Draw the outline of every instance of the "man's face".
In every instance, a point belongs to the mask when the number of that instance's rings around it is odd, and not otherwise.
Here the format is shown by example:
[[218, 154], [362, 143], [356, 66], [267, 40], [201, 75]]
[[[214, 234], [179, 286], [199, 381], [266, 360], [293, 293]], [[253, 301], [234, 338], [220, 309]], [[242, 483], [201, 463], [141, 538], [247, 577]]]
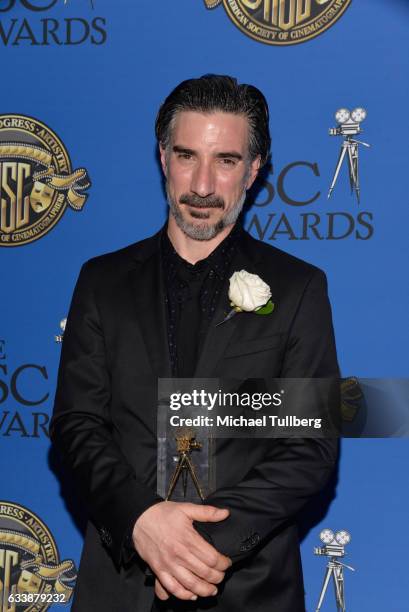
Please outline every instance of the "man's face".
[[220, 112], [206, 114], [188, 111], [183, 111], [176, 114], [169, 144], [166, 149], [160, 148], [162, 166], [167, 182], [167, 192], [170, 210], [179, 228], [188, 236], [197, 240], [208, 240], [214, 237], [225, 227], [235, 222], [243, 206], [247, 190], [255, 180], [260, 163], [259, 157], [251, 162], [248, 156], [248, 120], [243, 116]]

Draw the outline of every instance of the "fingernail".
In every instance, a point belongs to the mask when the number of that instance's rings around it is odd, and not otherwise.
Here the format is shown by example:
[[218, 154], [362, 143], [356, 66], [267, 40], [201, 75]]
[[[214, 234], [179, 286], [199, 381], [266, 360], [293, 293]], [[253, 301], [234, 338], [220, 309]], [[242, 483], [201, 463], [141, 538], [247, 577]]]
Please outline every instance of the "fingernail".
[[217, 587], [212, 593], [211, 595], [214, 596], [218, 593]]
[[193, 601], [197, 600], [197, 597], [198, 596], [194, 595], [189, 599]]

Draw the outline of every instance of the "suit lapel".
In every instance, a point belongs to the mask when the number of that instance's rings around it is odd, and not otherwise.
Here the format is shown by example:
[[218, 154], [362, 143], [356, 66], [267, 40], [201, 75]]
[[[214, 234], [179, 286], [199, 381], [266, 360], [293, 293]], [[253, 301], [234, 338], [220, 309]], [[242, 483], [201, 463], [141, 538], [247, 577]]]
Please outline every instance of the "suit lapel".
[[132, 269], [129, 274], [137, 321], [144, 340], [154, 375], [158, 377], [171, 377], [171, 368], [168, 344], [168, 339], [166, 317], [166, 307], [159, 244], [157, 249], [144, 261], [140, 261], [136, 268]]
[[241, 313], [236, 314], [232, 318], [221, 325], [216, 325], [225, 319], [226, 314], [231, 310], [228, 297], [229, 283], [229, 279], [233, 272], [244, 269], [251, 273], [257, 274], [255, 263], [251, 250], [251, 245], [246, 233], [240, 238], [237, 252], [233, 259], [232, 265], [230, 273], [223, 284], [214, 315], [210, 323], [208, 331], [197, 364], [194, 376], [198, 378], [204, 378], [214, 376], [215, 369], [223, 354], [239, 323], [240, 318], [246, 315]]

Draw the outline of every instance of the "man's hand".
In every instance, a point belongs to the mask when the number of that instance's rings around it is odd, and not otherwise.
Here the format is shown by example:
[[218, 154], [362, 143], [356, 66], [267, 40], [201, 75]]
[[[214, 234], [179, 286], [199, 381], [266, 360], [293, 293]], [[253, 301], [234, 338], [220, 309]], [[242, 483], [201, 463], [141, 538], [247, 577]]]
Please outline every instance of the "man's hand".
[[150, 567], [157, 577], [155, 592], [162, 599], [167, 599], [168, 592], [183, 600], [195, 599], [199, 596], [205, 597], [217, 594], [216, 585], [224, 579], [225, 572], [232, 564], [229, 558], [221, 554], [198, 534], [192, 524], [194, 520], [205, 522], [218, 522], [227, 518], [229, 511], [211, 506], [166, 501], [153, 505], [138, 518], [133, 529], [133, 542], [136, 550], [141, 557]]

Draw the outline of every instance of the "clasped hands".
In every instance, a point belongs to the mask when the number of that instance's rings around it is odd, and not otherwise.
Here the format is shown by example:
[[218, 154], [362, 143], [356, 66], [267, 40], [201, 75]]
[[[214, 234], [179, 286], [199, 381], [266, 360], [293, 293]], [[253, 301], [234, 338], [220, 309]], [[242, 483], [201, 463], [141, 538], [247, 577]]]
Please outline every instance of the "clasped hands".
[[230, 559], [220, 553], [194, 530], [193, 521], [208, 522], [218, 522], [227, 518], [229, 511], [212, 506], [166, 501], [151, 506], [136, 521], [133, 531], [133, 544], [140, 557], [147, 563], [156, 576], [155, 593], [162, 600], [168, 599], [171, 594], [182, 600], [196, 600], [198, 596], [205, 597], [217, 595], [217, 585], [223, 581], [226, 571], [232, 564]]

